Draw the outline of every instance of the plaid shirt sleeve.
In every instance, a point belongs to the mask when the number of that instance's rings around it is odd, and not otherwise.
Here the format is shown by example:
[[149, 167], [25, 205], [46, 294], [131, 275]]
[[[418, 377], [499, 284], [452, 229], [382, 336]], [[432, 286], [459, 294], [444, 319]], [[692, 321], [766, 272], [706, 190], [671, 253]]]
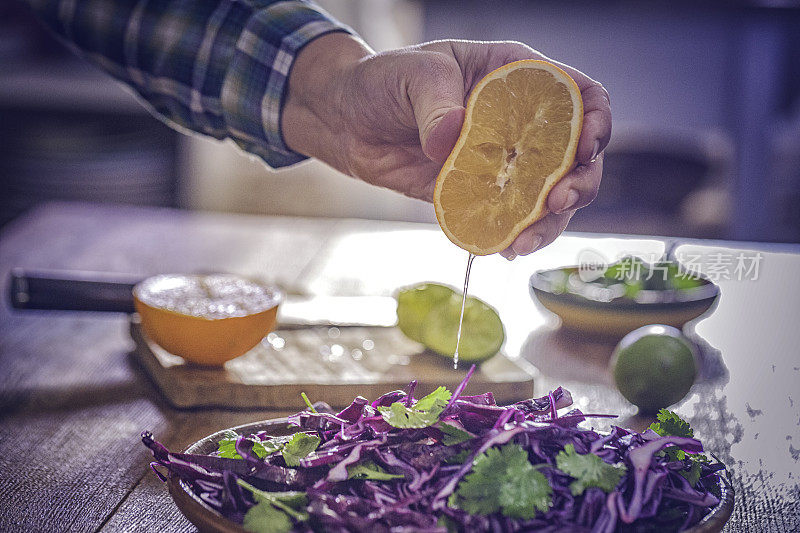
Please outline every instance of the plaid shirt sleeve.
[[243, 149], [260, 157], [273, 168], [294, 164], [306, 158], [287, 147], [281, 133], [280, 118], [290, 70], [295, 56], [310, 40], [330, 32], [351, 30], [308, 1], [225, 0], [28, 0], [31, 5], [45, 23], [91, 61], [135, 89], [155, 114], [174, 127], [203, 133], [219, 139], [231, 138]]

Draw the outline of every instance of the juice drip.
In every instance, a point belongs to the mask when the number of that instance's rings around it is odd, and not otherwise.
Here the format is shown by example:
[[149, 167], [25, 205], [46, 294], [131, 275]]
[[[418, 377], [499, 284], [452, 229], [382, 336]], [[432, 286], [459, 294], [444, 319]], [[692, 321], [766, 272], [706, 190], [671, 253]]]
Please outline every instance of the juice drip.
[[471, 268], [475, 255], [470, 252], [468, 260], [463, 290], [462, 302], [457, 333], [456, 346], [453, 358], [454, 362], [454, 369], [457, 369], [459, 356], [458, 351], [462, 330], [463, 320], [469, 280]]

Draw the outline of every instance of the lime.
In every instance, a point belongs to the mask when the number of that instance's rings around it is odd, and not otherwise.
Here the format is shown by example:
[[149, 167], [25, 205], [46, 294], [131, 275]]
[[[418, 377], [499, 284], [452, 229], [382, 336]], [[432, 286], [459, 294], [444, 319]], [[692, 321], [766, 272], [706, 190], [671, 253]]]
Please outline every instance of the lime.
[[676, 328], [664, 325], [649, 325], [637, 329], [627, 334], [615, 348], [611, 363], [617, 388], [627, 400], [639, 407], [643, 413], [651, 413], [680, 401], [688, 392], [694, 382], [697, 373], [696, 358], [692, 343]]
[[423, 323], [430, 312], [436, 305], [449, 300], [455, 293], [453, 289], [444, 285], [433, 283], [422, 283], [399, 291], [396, 297], [397, 305], [398, 327], [409, 338], [418, 342], [423, 343], [421, 329]]
[[[459, 344], [459, 359], [468, 362], [479, 362], [490, 358], [499, 351], [505, 338], [504, 328], [496, 310], [475, 297], [468, 297], [465, 306], [461, 340]], [[449, 358], [454, 357], [462, 300], [461, 295], [455, 294], [449, 299], [435, 306], [428, 315], [422, 326], [422, 337], [424, 345], [435, 352]]]

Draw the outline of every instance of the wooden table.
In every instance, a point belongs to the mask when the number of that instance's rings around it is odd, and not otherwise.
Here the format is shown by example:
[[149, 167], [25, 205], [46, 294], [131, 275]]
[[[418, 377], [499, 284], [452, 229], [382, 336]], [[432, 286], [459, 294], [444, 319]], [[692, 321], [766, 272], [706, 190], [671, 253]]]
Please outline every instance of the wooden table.
[[[149, 454], [137, 435], [147, 428], [172, 449], [179, 449], [216, 430], [281, 414], [276, 412], [180, 411], [169, 407], [127, 355], [132, 347], [125, 316], [87, 313], [11, 312], [4, 304], [0, 308], [0, 531], [192, 531], [192, 527], [173, 505], [164, 485], [148, 470]], [[355, 220], [267, 218], [108, 206], [53, 204], [38, 209], [4, 229], [0, 235], [0, 272], [4, 284], [11, 267], [96, 270], [147, 275], [156, 273], [219, 270], [269, 278], [298, 294], [387, 295], [399, 286], [425, 280], [462, 284], [467, 254], [449, 243], [436, 226]], [[724, 364], [713, 378], [697, 384], [677, 410], [695, 426], [697, 435], [733, 469], [737, 507], [726, 531], [800, 531], [800, 450], [800, 248], [694, 242], [677, 249], [703, 255], [709, 268], [720, 270], [709, 257], [762, 253], [757, 279], [720, 279], [722, 294], [717, 311], [696, 326], [696, 332]], [[578, 406], [597, 412], [621, 413], [624, 424], [646, 425], [612, 387], [606, 366], [612, 346], [559, 332], [555, 318], [531, 303], [526, 280], [535, 269], [574, 263], [589, 249], [614, 259], [623, 252], [663, 253], [664, 241], [567, 234], [543, 251], [510, 263], [496, 256], [476, 259], [470, 289], [499, 309], [508, 332], [507, 351], [531, 360], [541, 371], [536, 387], [539, 394], [561, 383], [572, 391]]]

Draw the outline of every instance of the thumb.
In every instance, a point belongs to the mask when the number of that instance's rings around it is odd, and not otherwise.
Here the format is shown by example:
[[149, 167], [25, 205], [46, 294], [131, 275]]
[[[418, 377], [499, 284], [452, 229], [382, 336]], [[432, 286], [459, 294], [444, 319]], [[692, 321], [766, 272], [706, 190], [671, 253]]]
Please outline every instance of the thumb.
[[423, 151], [428, 158], [437, 162], [444, 162], [455, 144], [459, 134], [464, 117], [464, 83], [461, 71], [455, 59], [440, 52], [421, 52], [422, 59], [411, 72], [408, 88], [408, 94], [419, 131], [420, 141]]

